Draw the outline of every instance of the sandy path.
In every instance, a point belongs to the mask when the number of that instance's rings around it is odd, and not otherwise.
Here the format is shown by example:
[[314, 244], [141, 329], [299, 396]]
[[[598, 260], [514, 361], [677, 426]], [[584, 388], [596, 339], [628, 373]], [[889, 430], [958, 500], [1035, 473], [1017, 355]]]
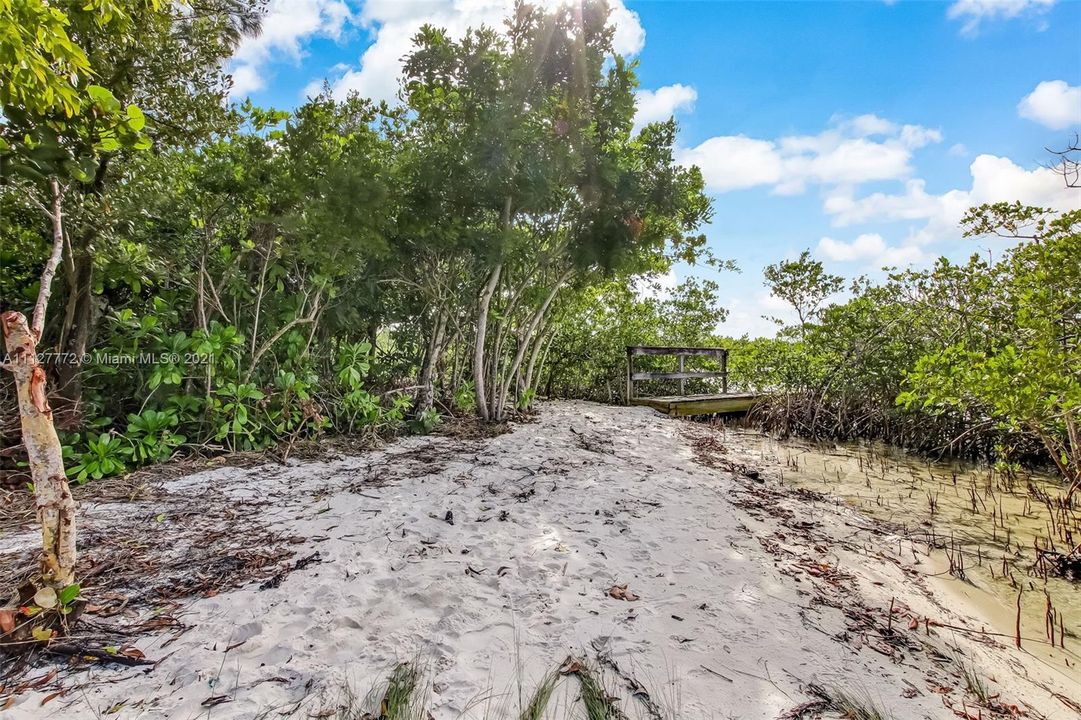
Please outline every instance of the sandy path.
[[[868, 697], [900, 718], [957, 718], [946, 703], [962, 708], [963, 694], [948, 664], [930, 652], [955, 643], [991, 680], [1001, 702], [1030, 705], [1030, 717], [1072, 717], [1040, 684], [1077, 698], [1080, 688], [1001, 643], [973, 642], [964, 634], [907, 630], [911, 617], [929, 616], [951, 624], [979, 626], [962, 608], [942, 609], [912, 569], [864, 550], [880, 540], [861, 517], [829, 502], [814, 502], [777, 489], [772, 468], [762, 465], [764, 484], [696, 463], [689, 436], [707, 432], [646, 410], [561, 401], [544, 405], [538, 422], [516, 426], [512, 433], [472, 444], [445, 438], [409, 438], [367, 455], [247, 470], [223, 468], [171, 481], [169, 490], [190, 494], [194, 508], [208, 486], [238, 497], [273, 499], [264, 518], [276, 531], [308, 538], [296, 557], [318, 552], [320, 561], [288, 575], [279, 586], [262, 590], [256, 585], [189, 603], [182, 619], [193, 628], [163, 648], [170, 635], [145, 636], [137, 645], [150, 657], [162, 659], [152, 671], [94, 669], [92, 682], [41, 709], [40, 695], [26, 694], [2, 718], [46, 718], [69, 702], [68, 717], [153, 718], [307, 717], [335, 704], [347, 685], [361, 696], [399, 661], [421, 658], [433, 678], [429, 705], [436, 720], [484, 715], [476, 699], [491, 691], [511, 707], [515, 676], [533, 680], [571, 654], [595, 659], [598, 647], [645, 686], [657, 704], [678, 718], [774, 718], [809, 700], [808, 685], [840, 687]], [[625, 603], [606, 596], [609, 586], [626, 583], [641, 599]], [[629, 698], [624, 707], [631, 717], [649, 717], [645, 705]], [[214, 696], [226, 701], [209, 708], [202, 704]], [[882, 639], [887, 621], [896, 634]], [[886, 620], [893, 600], [896, 620]]]

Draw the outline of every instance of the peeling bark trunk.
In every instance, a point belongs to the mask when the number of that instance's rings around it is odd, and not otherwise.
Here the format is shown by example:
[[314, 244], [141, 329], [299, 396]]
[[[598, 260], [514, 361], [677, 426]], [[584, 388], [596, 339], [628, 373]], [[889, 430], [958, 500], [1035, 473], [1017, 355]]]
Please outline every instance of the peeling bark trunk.
[[13, 373], [16, 386], [23, 443], [27, 453], [35, 495], [37, 517], [42, 529], [42, 551], [40, 570], [43, 585], [59, 589], [73, 583], [76, 558], [76, 536], [75, 507], [66, 476], [60, 442], [56, 432], [46, 392], [46, 374], [37, 357], [37, 346], [42, 336], [52, 282], [62, 257], [64, 241], [62, 203], [62, 192], [58, 182], [54, 179], [51, 183], [52, 196], [51, 219], [53, 234], [53, 246], [43, 270], [38, 294], [31, 322], [21, 312], [9, 311], [0, 316], [0, 324], [8, 359], [3, 367]]
[[76, 537], [75, 506], [65, 473], [60, 442], [56, 433], [46, 395], [44, 370], [37, 361], [37, 339], [31, 331], [26, 318], [21, 312], [8, 311], [0, 319], [9, 360], [8, 368], [14, 375], [17, 391], [23, 441], [27, 452], [34, 487], [37, 513], [42, 531], [42, 552], [40, 571], [44, 585], [59, 589], [73, 583], [76, 558]]

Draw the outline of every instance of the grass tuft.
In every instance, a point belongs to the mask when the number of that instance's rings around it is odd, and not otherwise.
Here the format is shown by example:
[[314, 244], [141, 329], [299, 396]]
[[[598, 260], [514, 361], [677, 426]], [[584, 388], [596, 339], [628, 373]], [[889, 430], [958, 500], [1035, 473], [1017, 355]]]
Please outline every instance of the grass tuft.
[[619, 699], [610, 695], [605, 689], [596, 671], [588, 666], [577, 661], [568, 660], [564, 668], [573, 667], [571, 671], [563, 670], [568, 674], [574, 674], [579, 682], [580, 698], [585, 709], [588, 720], [626, 720], [626, 716], [617, 704]]
[[[355, 691], [352, 683], [343, 683], [336, 698], [329, 698], [325, 689], [282, 708], [274, 708], [277, 718], [317, 717], [338, 720], [431, 720], [429, 705], [431, 687], [424, 668], [414, 662], [403, 662], [396, 665], [385, 679], [374, 686], [363, 699]], [[560, 698], [569, 698], [577, 689], [577, 695], [572, 704], [579, 706], [584, 714], [568, 706], [566, 716], [588, 720], [628, 720], [628, 716], [620, 707], [621, 698], [607, 691], [599, 669], [569, 656], [560, 667], [545, 674], [526, 699], [520, 678], [518, 708], [485, 709], [482, 716], [486, 720], [543, 720], [554, 717], [559, 713]], [[578, 686], [560, 688], [567, 676], [575, 676]], [[269, 720], [274, 716], [269, 711], [259, 716], [257, 720]], [[488, 690], [480, 701], [489, 700], [497, 696]], [[471, 714], [463, 714], [461, 718], [477, 717]]]
[[869, 697], [861, 697], [833, 687], [828, 692], [831, 709], [839, 713], [847, 720], [894, 720], [892, 714], [876, 707]]
[[992, 707], [994, 701], [996, 697], [991, 691], [977, 669], [974, 666], [966, 664], [963, 658], [959, 654], [953, 658], [957, 664], [959, 669], [967, 691], [978, 700], [981, 705], [985, 707]]
[[420, 687], [420, 672], [413, 663], [400, 663], [395, 667], [387, 681], [387, 686], [380, 703], [378, 720], [416, 720], [424, 717], [421, 707], [421, 700], [418, 696]]
[[893, 715], [887, 711], [881, 710], [865, 695], [861, 697], [835, 687], [827, 688], [816, 685], [810, 685], [805, 690], [816, 699], [789, 711], [780, 717], [789, 720], [799, 720], [809, 717], [820, 717], [823, 712], [829, 711], [837, 713], [846, 720], [894, 720]]
[[553, 672], [545, 676], [534, 692], [528, 703], [519, 716], [519, 720], [542, 720], [546, 710], [561, 679], [559, 673]]

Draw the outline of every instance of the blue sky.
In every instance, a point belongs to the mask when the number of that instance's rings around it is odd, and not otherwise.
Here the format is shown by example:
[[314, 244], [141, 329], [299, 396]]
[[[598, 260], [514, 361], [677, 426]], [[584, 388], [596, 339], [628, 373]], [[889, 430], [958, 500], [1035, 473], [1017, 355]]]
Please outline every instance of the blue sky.
[[[832, 271], [850, 277], [881, 274], [882, 265], [925, 265], [941, 254], [957, 258], [975, 251], [1001, 250], [998, 241], [961, 239], [956, 223], [968, 205], [1001, 200], [1018, 200], [1061, 209], [1081, 207], [1081, 191], [1066, 191], [1061, 179], [1042, 166], [1050, 160], [1043, 147], [1064, 145], [1081, 127], [1081, 2], [1046, 0], [960, 0], [956, 2], [722, 2], [626, 1], [613, 9], [617, 50], [640, 60], [640, 120], [678, 118], [680, 160], [703, 167], [717, 216], [706, 232], [715, 255], [736, 260], [743, 272], [718, 275], [707, 269], [679, 267], [661, 283], [667, 286], [688, 275], [712, 276], [722, 285], [721, 300], [731, 314], [720, 330], [728, 334], [771, 334], [774, 327], [760, 316], [784, 314], [762, 285], [762, 266], [808, 249]], [[293, 107], [326, 81], [340, 94], [353, 90], [378, 98], [393, 99], [400, 57], [409, 49], [409, 38], [424, 21], [458, 32], [481, 22], [496, 24], [510, 0], [272, 0], [262, 36], [244, 42], [232, 64], [236, 96], [283, 108]]]

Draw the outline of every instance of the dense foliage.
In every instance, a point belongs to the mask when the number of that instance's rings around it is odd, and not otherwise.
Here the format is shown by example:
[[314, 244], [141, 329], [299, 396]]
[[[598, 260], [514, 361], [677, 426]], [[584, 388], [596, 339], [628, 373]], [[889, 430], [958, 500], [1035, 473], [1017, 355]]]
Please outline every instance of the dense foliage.
[[[1015, 241], [993, 261], [977, 253], [960, 265], [941, 257], [930, 269], [893, 272], [885, 283], [855, 282], [849, 300], [824, 306], [774, 340], [739, 341], [732, 369], [746, 387], [781, 391], [757, 413], [760, 422], [769, 427], [803, 434], [841, 438], [876, 437], [921, 450], [990, 456], [1002, 461], [1039, 458], [1053, 463], [1070, 483], [1076, 484], [1081, 461], [1078, 429], [1081, 395], [1081, 210], [1057, 215], [1044, 210], [1003, 203], [974, 208], [963, 221], [966, 236], [999, 235]], [[804, 256], [799, 261], [767, 270], [767, 280], [781, 297], [815, 297], [837, 290], [838, 279], [824, 274], [816, 262]]]
[[[756, 418], [771, 429], [834, 437], [875, 437], [926, 450], [1048, 458], [1075, 484], [1079, 477], [1079, 302], [1081, 247], [1080, 219], [1007, 204], [977, 208], [966, 220], [967, 234], [1008, 234], [1018, 243], [995, 263], [981, 258], [892, 274], [884, 283], [854, 282], [845, 301], [829, 303], [845, 285], [808, 254], [766, 268], [765, 282], [799, 317], [773, 339], [720, 339], [716, 283], [692, 279], [663, 294], [647, 287], [678, 261], [727, 267], [710, 256], [699, 229], [713, 217], [700, 172], [674, 162], [674, 121], [634, 129], [636, 67], [614, 53], [606, 2], [551, 7], [519, 3], [503, 28], [474, 28], [459, 39], [431, 26], [417, 33], [394, 106], [322, 93], [289, 112], [229, 103], [226, 64], [241, 36], [259, 27], [258, 0], [190, 0], [186, 5], [130, 0], [0, 2], [6, 33], [0, 36], [0, 174], [0, 309], [30, 310], [51, 248], [62, 250], [53, 302], [41, 340], [70, 470], [79, 479], [102, 477], [182, 452], [259, 449], [323, 433], [432, 428], [443, 412], [463, 412], [499, 421], [543, 395], [622, 401], [626, 344], [729, 345], [732, 387], [773, 393]], [[4, 443], [15, 444], [13, 397], [4, 385]], [[18, 457], [17, 447], [3, 454], [9, 471]]]
[[[680, 167], [673, 159], [675, 123], [655, 123], [633, 133], [635, 69], [614, 53], [606, 3], [544, 9], [521, 2], [502, 29], [474, 28], [457, 41], [439, 28], [423, 27], [406, 62], [398, 106], [377, 105], [355, 95], [342, 101], [324, 93], [290, 112], [227, 104], [229, 80], [223, 68], [241, 34], [257, 27], [259, 4], [228, 0], [199, 0], [189, 5], [116, 2], [4, 4], [5, 23], [19, 13], [27, 31], [5, 39], [4, 57], [28, 58], [29, 75], [17, 68], [2, 77], [3, 246], [3, 309], [30, 310], [55, 231], [63, 260], [40, 346], [51, 379], [51, 402], [74, 478], [103, 477], [183, 451], [260, 449], [329, 431], [355, 432], [394, 428], [431, 429], [442, 411], [474, 412], [497, 421], [534, 403], [554, 337], [571, 312], [606, 287], [625, 287], [629, 277], [665, 272], [675, 258], [695, 260], [705, 241], [695, 230], [712, 214], [698, 169]], [[706, 310], [700, 326], [712, 329], [717, 311]], [[16, 418], [10, 393], [4, 403], [11, 424]]]

